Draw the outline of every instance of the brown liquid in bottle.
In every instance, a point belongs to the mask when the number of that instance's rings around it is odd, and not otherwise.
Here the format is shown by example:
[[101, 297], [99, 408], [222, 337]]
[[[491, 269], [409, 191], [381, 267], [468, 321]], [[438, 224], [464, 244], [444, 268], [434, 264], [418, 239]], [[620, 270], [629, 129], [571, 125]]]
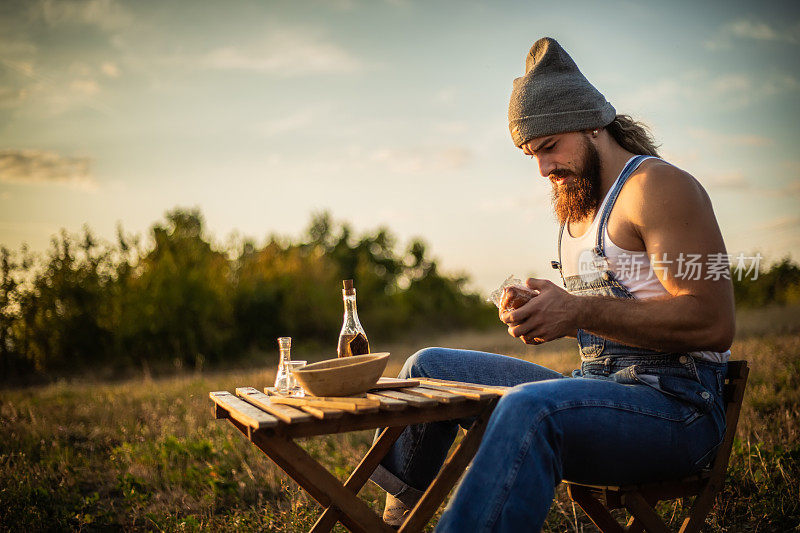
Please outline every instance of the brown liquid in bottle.
[[357, 334], [348, 334], [340, 335], [338, 343], [338, 357], [345, 357], [370, 353], [369, 350], [369, 343], [367, 338], [362, 332]]

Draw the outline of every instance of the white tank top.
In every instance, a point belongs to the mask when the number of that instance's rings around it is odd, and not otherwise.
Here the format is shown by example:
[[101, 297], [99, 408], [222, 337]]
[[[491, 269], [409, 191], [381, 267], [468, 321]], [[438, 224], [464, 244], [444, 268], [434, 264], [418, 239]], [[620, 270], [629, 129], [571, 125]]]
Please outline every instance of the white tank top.
[[[637, 299], [646, 299], [669, 294], [651, 268], [648, 254], [644, 251], [632, 251], [621, 248], [611, 240], [606, 226], [604, 230], [604, 251], [608, 260], [609, 268], [619, 282]], [[595, 245], [600, 215], [608, 201], [610, 192], [617, 186], [619, 176], [612, 185], [599, 207], [591, 224], [584, 234], [575, 238], [570, 234], [568, 222], [562, 237], [561, 250], [562, 271], [565, 277], [595, 272], [592, 262], [594, 257], [593, 250]], [[692, 356], [713, 362], [728, 362], [730, 350], [723, 352], [701, 351], [691, 352]]]

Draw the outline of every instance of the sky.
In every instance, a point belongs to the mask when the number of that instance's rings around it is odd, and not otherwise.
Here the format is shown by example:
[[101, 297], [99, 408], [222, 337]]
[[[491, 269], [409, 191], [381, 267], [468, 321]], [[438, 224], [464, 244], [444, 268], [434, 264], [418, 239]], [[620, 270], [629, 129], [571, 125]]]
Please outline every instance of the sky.
[[665, 159], [694, 175], [710, 194], [730, 254], [761, 252], [767, 259], [800, 256], [800, 2], [641, 2], [637, 1], [557, 2], [363, 0], [293, 1], [4, 0], [0, 5], [0, 246], [44, 251], [61, 228], [76, 234], [85, 224], [101, 237], [114, 241], [117, 227], [142, 236], [173, 207], [200, 208], [210, 232], [220, 244], [236, 234], [264, 243], [270, 234], [300, 237], [314, 213], [326, 210], [361, 233], [386, 225], [402, 244], [421, 236], [446, 272], [469, 274], [472, 287], [487, 292], [510, 274], [557, 279], [549, 264], [555, 257], [557, 228], [550, 204], [550, 184], [512, 143], [506, 123], [512, 80], [523, 74], [525, 56], [533, 42], [544, 35], [556, 38], [615, 108], [651, 125]]

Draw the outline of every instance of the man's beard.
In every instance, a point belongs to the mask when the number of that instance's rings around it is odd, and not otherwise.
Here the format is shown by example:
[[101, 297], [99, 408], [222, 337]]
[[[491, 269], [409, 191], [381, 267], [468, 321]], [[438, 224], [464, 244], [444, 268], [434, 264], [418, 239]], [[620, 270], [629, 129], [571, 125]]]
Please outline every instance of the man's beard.
[[554, 210], [559, 222], [563, 224], [569, 219], [578, 221], [588, 217], [597, 207], [599, 202], [601, 163], [596, 147], [586, 138], [584, 138], [584, 151], [581, 163], [575, 172], [564, 169], [556, 169], [549, 174], [550, 178], [572, 177], [573, 179], [561, 185], [552, 182], [552, 201]]

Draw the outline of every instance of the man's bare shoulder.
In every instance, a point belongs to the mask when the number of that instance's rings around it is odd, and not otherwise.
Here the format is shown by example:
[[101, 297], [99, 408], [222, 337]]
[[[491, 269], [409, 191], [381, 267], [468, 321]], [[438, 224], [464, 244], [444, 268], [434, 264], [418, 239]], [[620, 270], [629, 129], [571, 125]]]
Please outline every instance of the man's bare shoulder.
[[708, 195], [698, 180], [689, 173], [667, 162], [657, 159], [648, 159], [631, 176], [625, 186], [621, 198], [632, 222], [642, 222], [653, 217], [671, 216], [711, 209], [711, 203]]

